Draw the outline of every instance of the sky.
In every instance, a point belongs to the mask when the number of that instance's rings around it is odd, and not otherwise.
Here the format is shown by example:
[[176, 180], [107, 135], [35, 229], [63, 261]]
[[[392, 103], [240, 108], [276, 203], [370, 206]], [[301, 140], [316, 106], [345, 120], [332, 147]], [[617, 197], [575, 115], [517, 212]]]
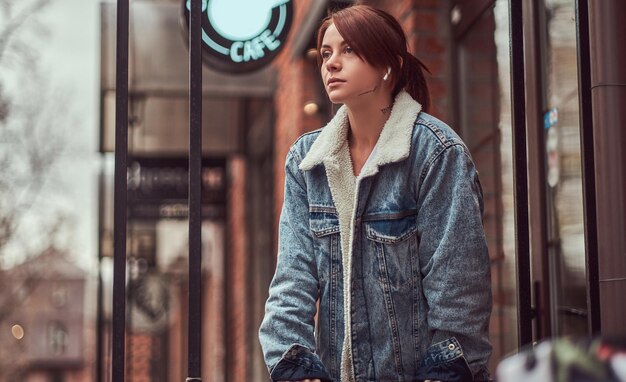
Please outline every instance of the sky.
[[99, 0], [51, 0], [50, 4], [43, 8], [37, 16], [47, 32], [38, 46], [41, 66], [53, 87], [69, 94], [65, 111], [72, 114], [70, 119], [71, 125], [66, 128], [60, 129], [60, 133], [65, 134], [69, 144], [61, 164], [62, 168], [60, 172], [65, 191], [64, 198], [57, 201], [66, 209], [70, 209], [73, 219], [72, 230], [73, 234], [69, 240], [70, 255], [76, 259], [77, 264], [87, 270], [94, 270], [97, 258], [97, 182], [101, 156], [98, 152], [99, 108]]
[[73, 109], [79, 112], [79, 124], [76, 128], [75, 138], [82, 149], [77, 154], [85, 161], [71, 161], [68, 165], [68, 182], [72, 182], [77, 215], [75, 253], [72, 253], [84, 267], [92, 268], [97, 258], [97, 223], [98, 219], [97, 198], [97, 179], [100, 166], [101, 156], [98, 151], [99, 123], [99, 24], [99, 0], [53, 0], [44, 19], [52, 31], [50, 42], [45, 51], [46, 61], [51, 69], [50, 73], [55, 83], [67, 85], [72, 95]]

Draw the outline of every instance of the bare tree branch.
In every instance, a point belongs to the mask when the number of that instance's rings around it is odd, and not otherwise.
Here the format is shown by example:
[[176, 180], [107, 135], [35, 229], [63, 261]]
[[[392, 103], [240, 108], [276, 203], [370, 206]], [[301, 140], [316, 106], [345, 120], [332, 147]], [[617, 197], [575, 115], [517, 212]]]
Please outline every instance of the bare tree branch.
[[[11, 40], [15, 34], [33, 14], [36, 14], [36, 11], [48, 4], [51, 0], [35, 0], [24, 8], [16, 15], [10, 18], [4, 23], [4, 27], [0, 31], [0, 63], [1, 63], [7, 48]], [[9, 14], [13, 3], [13, 2], [4, 0], [4, 7]]]

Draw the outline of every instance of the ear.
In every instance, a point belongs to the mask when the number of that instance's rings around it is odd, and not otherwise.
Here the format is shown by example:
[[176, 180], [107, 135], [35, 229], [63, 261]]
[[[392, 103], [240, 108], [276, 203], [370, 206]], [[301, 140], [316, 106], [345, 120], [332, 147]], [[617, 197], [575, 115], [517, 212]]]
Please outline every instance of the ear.
[[391, 66], [389, 66], [388, 65], [387, 70], [383, 77], [383, 80], [386, 81], [391, 73]]

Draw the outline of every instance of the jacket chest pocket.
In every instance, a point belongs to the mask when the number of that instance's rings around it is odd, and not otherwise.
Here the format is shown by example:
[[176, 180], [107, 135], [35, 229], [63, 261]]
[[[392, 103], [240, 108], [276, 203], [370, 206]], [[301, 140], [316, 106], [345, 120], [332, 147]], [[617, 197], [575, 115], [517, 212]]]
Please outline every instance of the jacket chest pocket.
[[336, 213], [326, 212], [310, 212], [309, 217], [310, 229], [314, 240], [314, 248], [320, 282], [327, 282], [331, 276], [335, 276], [339, 274], [341, 265], [340, 244], [340, 233], [339, 221]]
[[417, 280], [417, 274], [419, 269], [417, 252], [418, 244], [416, 211], [412, 210], [405, 212], [365, 218], [364, 225], [365, 234], [368, 240], [368, 249], [376, 254], [376, 261], [372, 263], [372, 272], [378, 275], [379, 282], [385, 287], [390, 287], [395, 290], [410, 286]]

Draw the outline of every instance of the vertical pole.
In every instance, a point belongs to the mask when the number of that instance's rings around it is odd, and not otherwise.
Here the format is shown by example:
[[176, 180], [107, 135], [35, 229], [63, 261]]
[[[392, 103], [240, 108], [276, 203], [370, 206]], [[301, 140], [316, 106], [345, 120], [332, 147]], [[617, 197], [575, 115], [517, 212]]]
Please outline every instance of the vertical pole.
[[544, 94], [545, 72], [543, 63], [545, 56], [545, 5], [543, 0], [523, 1], [524, 13], [524, 20], [528, 38], [525, 45], [526, 101], [526, 112], [528, 116], [528, 165], [529, 187], [529, 217], [530, 235], [533, 239], [530, 244], [532, 279], [534, 299], [535, 340], [551, 337], [552, 332], [551, 315], [550, 272], [550, 251], [548, 243], [550, 241], [548, 205], [550, 204], [546, 173], [546, 158], [545, 131], [543, 117], [546, 103]]
[[189, 197], [188, 201], [189, 219], [189, 280], [188, 365], [188, 376], [187, 381], [201, 381], [201, 345], [202, 341], [201, 328], [201, 272], [201, 225], [202, 221], [201, 200], [202, 124], [202, 76], [201, 45], [201, 0], [191, 0], [189, 36], [189, 108], [190, 115], [189, 126]]
[[511, 56], [511, 77], [513, 124], [514, 188], [515, 210], [517, 281], [518, 297], [518, 341], [520, 347], [530, 344], [532, 340], [532, 312], [530, 266], [529, 237], [528, 194], [527, 166], [525, 93], [524, 56], [523, 16], [522, 1], [509, 0], [509, 4]]
[[592, 111], [590, 42], [589, 13], [589, 5], [587, 0], [576, 0], [576, 13], [578, 57], [580, 120], [580, 131], [582, 163], [585, 243], [585, 251], [587, 286], [588, 328], [590, 335], [597, 335], [601, 332], [600, 313], [598, 242], [596, 206], [596, 196], [593, 121]]
[[127, 208], [127, 170], [128, 126], [128, 44], [129, 22], [129, 0], [117, 0], [116, 64], [116, 105], [115, 164], [114, 223], [114, 253], [113, 318], [112, 381], [121, 382], [125, 380], [125, 313], [126, 303], [125, 299], [126, 263], [126, 230]]
[[104, 312], [103, 307], [102, 262], [102, 240], [104, 212], [105, 186], [104, 185], [104, 166], [101, 166], [98, 184], [98, 214], [99, 218], [98, 225], [98, 243], [97, 284], [96, 328], [96, 353], [95, 382], [103, 382], [103, 354], [104, 322], [103, 318]]

